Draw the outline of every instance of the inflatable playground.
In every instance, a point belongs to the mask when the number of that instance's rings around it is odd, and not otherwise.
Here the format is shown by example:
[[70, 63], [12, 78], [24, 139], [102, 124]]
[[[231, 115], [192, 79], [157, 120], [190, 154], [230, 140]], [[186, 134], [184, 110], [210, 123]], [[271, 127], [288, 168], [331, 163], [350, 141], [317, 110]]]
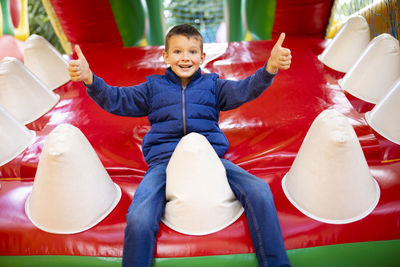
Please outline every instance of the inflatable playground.
[[[273, 194], [286, 249], [292, 266], [398, 266], [400, 261], [400, 107], [400, 88], [399, 7], [396, 1], [376, 1], [374, 5], [343, 20], [325, 38], [335, 0], [273, 0], [269, 1], [226, 1], [226, 41], [203, 44], [207, 57], [201, 68], [204, 73], [215, 72], [225, 79], [241, 80], [264, 65], [279, 33], [286, 32], [284, 46], [290, 48], [293, 57], [290, 69], [279, 73], [271, 87], [255, 100], [231, 111], [221, 112], [219, 123], [231, 146], [224, 157], [267, 182]], [[70, 81], [66, 69], [69, 60], [77, 57], [71, 48], [78, 43], [95, 74], [111, 85], [126, 86], [142, 83], [148, 75], [164, 73], [166, 66], [162, 59], [164, 27], [161, 1], [75, 0], [42, 0], [66, 53], [62, 54], [41, 36], [30, 34], [27, 25], [27, 0], [1, 0], [0, 45], [0, 266], [121, 266], [125, 223], [125, 216], [137, 188], [148, 167], [141, 152], [141, 143], [150, 126], [147, 118], [122, 117], [110, 114], [98, 107], [87, 95], [83, 84]], [[223, 229], [208, 234], [194, 235], [179, 233], [161, 221], [156, 243], [154, 266], [258, 266], [245, 215], [241, 215]], [[370, 17], [378, 13], [383, 17], [379, 26]], [[102, 200], [103, 206], [93, 204], [92, 199]]]

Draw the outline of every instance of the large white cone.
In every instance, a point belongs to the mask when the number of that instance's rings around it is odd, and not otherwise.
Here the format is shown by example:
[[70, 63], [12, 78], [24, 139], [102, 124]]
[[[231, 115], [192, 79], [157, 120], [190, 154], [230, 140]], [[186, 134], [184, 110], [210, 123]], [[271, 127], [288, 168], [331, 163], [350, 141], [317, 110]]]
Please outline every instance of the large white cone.
[[79, 129], [69, 124], [63, 124], [58, 126], [47, 136], [40, 159], [31, 195], [26, 201], [25, 210], [27, 215], [34, 225], [46, 232], [62, 234], [70, 234], [84, 231], [94, 226], [107, 216], [114, 208], [120, 200], [121, 194], [120, 188], [112, 181], [89, 142]]
[[385, 33], [376, 37], [370, 42], [365, 50], [360, 57], [352, 67], [339, 82], [342, 88], [354, 96], [362, 100], [370, 103], [377, 104], [388, 92], [393, 84], [400, 75], [400, 56], [399, 41], [387, 33]]
[[370, 40], [370, 33], [369, 26], [364, 17], [358, 15], [349, 18], [322, 53], [318, 57], [322, 63], [335, 70], [342, 72], [347, 72], [357, 60], [367, 46]]
[[377, 205], [380, 195], [380, 190], [378, 185], [371, 174], [359, 142], [354, 130], [347, 118], [335, 110], [330, 109], [322, 112], [313, 122], [289, 171], [282, 181], [283, 190], [290, 202], [304, 214], [316, 220], [328, 223], [337, 224], [349, 223], [360, 219], [368, 215]]
[[6, 110], [0, 105], [0, 167], [13, 159], [34, 142], [35, 136], [35, 132], [29, 130], [21, 123], [17, 120]]
[[25, 42], [24, 55], [24, 64], [41, 80], [52, 90], [53, 90], [64, 84], [70, 80], [69, 74], [67, 69], [68, 67], [68, 63], [62, 56], [47, 40], [40, 36], [33, 33]]
[[368, 123], [374, 130], [387, 139], [395, 143], [400, 145], [400, 77], [393, 85], [388, 94], [386, 94], [382, 100], [369, 112], [366, 113], [365, 116]]
[[59, 96], [48, 89], [46, 85], [42, 82], [18, 60], [10, 57], [5, 57], [0, 63], [0, 104], [19, 121], [24, 124], [27, 124], [39, 118], [51, 109], [59, 100]]
[[235, 197], [229, 185], [224, 167], [218, 156], [211, 145], [204, 136], [196, 133], [190, 133], [181, 139], [176, 148], [169, 162], [167, 169], [166, 195], [167, 201], [164, 216], [161, 220], [169, 227], [178, 232], [191, 235], [204, 235], [216, 232], [228, 226], [241, 216], [244, 210], [240, 203]]

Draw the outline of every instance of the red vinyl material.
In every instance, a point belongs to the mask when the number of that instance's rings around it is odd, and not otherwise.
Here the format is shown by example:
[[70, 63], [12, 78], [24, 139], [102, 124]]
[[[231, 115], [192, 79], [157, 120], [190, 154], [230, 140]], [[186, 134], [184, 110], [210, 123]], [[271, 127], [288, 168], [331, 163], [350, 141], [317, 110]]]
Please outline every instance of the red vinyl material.
[[[273, 84], [261, 97], [234, 110], [221, 113], [220, 124], [231, 145], [226, 157], [243, 168], [268, 182], [273, 193], [286, 247], [290, 249], [355, 242], [400, 239], [400, 213], [399, 197], [400, 185], [400, 146], [384, 140], [368, 126], [360, 109], [360, 104], [350, 100], [337, 82], [343, 75], [324, 66], [316, 57], [324, 48], [325, 42], [320, 39], [289, 37], [283, 44], [292, 50], [293, 62], [290, 70], [279, 72]], [[55, 107], [38, 120], [27, 126], [37, 133], [36, 142], [14, 160], [0, 168], [0, 255], [62, 255], [121, 256], [126, 213], [137, 186], [147, 168], [142, 155], [140, 145], [144, 135], [149, 129], [147, 118], [129, 118], [112, 115], [102, 110], [87, 96], [83, 84], [69, 82], [54, 91], [62, 97]], [[282, 178], [289, 169], [312, 122], [319, 113], [328, 108], [334, 108], [348, 117], [356, 132], [370, 168], [381, 189], [381, 197], [377, 207], [369, 216], [357, 222], [341, 225], [326, 224], [306, 217], [291, 204], [284, 194], [281, 185]], [[50, 234], [35, 228], [24, 213], [24, 203], [31, 190], [42, 147], [48, 133], [61, 123], [70, 123], [81, 129], [96, 151], [113, 180], [121, 186], [123, 194], [120, 203], [102, 222], [87, 231], [72, 235], [62, 235]], [[99, 49], [96, 45], [82, 44], [82, 49], [94, 72], [111, 84], [122, 86], [143, 82], [146, 75], [163, 73], [165, 67], [161, 55], [162, 47], [120, 48], [107, 48]], [[176, 257], [248, 253], [254, 251], [248, 231], [246, 219], [243, 215], [238, 221], [217, 233], [198, 237], [179, 234], [162, 224], [157, 240], [156, 257]], [[273, 41], [206, 44], [205, 51], [208, 55], [203, 68], [204, 72], [218, 72], [222, 78], [238, 79], [244, 78], [263, 66], [273, 45]]]
[[23, 63], [24, 61], [23, 51], [24, 49], [24, 43], [21, 41], [10, 35], [3, 35], [1, 36], [0, 37], [0, 60], [4, 59], [6, 57], [13, 57], [17, 59], [21, 62]]
[[108, 45], [115, 45], [120, 46], [124, 45], [108, 0], [83, 1], [79, 0], [50, 0], [61, 26], [69, 42], [74, 44], [79, 43], [101, 43], [103, 46]]
[[290, 35], [315, 37], [318, 38], [324, 38], [326, 33], [326, 29], [329, 22], [332, 7], [334, 3], [334, 0], [304, 0], [300, 1], [296, 0], [276, 0], [276, 7], [272, 36], [277, 37], [282, 31]]

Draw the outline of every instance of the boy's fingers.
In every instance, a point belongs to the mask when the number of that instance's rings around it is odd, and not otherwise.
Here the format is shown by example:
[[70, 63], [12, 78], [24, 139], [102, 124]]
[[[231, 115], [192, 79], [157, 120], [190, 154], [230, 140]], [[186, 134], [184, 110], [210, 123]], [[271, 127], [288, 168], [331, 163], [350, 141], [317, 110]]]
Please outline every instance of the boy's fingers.
[[71, 72], [73, 73], [78, 71], [79, 69], [80, 71], [80, 64], [78, 60], [73, 60], [69, 62], [68, 66], [68, 70], [71, 74]]
[[69, 63], [69, 67], [75, 67], [79, 66], [79, 62], [76, 60], [71, 60]]
[[280, 52], [281, 50], [281, 55], [286, 56], [291, 56], [291, 52], [290, 49], [285, 48], [281, 48]]
[[280, 45], [281, 47], [285, 38], [285, 34], [283, 31], [280, 35], [278, 40], [275, 45], [280, 47]]
[[85, 56], [83, 54], [82, 50], [81, 50], [79, 45], [75, 45], [75, 51], [79, 59], [85, 59]]
[[79, 71], [79, 67], [73, 66], [69, 66], [68, 69], [69, 72], [72, 73], [77, 73], [75, 72]]

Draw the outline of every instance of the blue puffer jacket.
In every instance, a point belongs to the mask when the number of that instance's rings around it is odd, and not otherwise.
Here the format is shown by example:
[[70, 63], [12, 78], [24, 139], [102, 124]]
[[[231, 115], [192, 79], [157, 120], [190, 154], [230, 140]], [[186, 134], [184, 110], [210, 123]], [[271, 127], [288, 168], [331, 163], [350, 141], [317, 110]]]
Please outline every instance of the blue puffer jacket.
[[101, 78], [94, 76], [93, 83], [87, 87], [87, 93], [101, 108], [116, 115], [138, 117], [147, 115], [152, 129], [145, 135], [142, 145], [142, 149], [145, 159], [150, 166], [159, 163], [168, 161], [180, 139], [187, 133], [196, 132], [205, 136], [212, 145], [219, 157], [223, 157], [229, 146], [228, 141], [218, 124], [219, 112], [235, 108], [258, 97], [272, 82], [274, 75], [267, 72], [264, 66], [254, 74], [240, 81], [235, 81], [219, 79], [217, 74], [202, 74], [199, 68], [186, 88], [182, 88], [180, 80], [170, 68], [166, 70], [165, 75], [154, 75], [147, 77], [146, 82], [132, 87], [117, 87], [107, 85]]

